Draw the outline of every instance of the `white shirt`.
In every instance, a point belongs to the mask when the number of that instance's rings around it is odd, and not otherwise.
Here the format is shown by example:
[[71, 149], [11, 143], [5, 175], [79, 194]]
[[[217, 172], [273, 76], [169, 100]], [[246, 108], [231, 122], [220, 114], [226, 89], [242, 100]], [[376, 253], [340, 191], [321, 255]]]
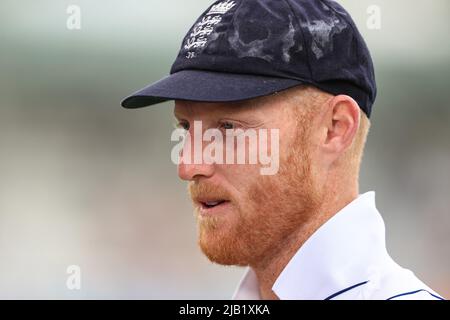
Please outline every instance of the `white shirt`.
[[[301, 247], [289, 262], [276, 280], [272, 288], [275, 294], [281, 299], [308, 299], [312, 300], [343, 299], [414, 299], [418, 300], [439, 299], [444, 299], [421, 281], [409, 270], [403, 268], [393, 261], [387, 252], [385, 244], [385, 229], [383, 220], [375, 205], [375, 192], [371, 191], [361, 195], [337, 213], [317, 230]], [[251, 268], [247, 268], [246, 272], [233, 296], [233, 299], [260, 299], [258, 281], [254, 272]]]

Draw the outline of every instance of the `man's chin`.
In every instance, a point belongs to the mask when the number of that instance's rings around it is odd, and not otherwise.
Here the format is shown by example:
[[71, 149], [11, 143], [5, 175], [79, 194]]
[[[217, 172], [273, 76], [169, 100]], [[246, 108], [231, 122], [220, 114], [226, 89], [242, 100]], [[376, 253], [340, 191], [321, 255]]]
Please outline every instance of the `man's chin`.
[[202, 225], [200, 228], [198, 243], [203, 253], [211, 262], [223, 265], [227, 265], [248, 266], [248, 259], [246, 259], [246, 255], [241, 252], [242, 246], [236, 238], [225, 234], [223, 229], [222, 231], [216, 224], [214, 229], [202, 229]]

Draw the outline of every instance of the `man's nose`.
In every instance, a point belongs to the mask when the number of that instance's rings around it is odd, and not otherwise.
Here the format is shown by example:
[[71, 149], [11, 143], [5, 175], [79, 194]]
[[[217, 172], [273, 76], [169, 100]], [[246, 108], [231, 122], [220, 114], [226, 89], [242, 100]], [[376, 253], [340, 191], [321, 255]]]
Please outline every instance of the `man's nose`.
[[184, 147], [181, 152], [178, 167], [178, 176], [183, 180], [191, 181], [197, 179], [201, 177], [211, 177], [214, 173], [215, 167], [214, 163], [205, 163], [203, 156], [203, 150], [205, 146], [204, 144], [199, 148], [193, 148], [193, 142], [189, 141], [189, 147]]
[[198, 164], [190, 163], [192, 164], [186, 164], [181, 162], [178, 166], [178, 176], [183, 180], [192, 181], [199, 178], [204, 177], [210, 177], [213, 175], [214, 171], [214, 164], [208, 164], [204, 163]]

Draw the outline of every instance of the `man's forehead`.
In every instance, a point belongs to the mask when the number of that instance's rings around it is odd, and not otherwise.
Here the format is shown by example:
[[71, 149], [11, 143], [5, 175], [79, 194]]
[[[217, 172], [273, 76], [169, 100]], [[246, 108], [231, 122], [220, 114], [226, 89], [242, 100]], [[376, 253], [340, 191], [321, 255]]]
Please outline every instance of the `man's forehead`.
[[260, 112], [267, 112], [269, 108], [277, 108], [281, 98], [275, 94], [273, 95], [238, 101], [228, 102], [202, 102], [182, 100], [175, 100], [174, 114], [178, 117], [185, 116], [190, 116], [202, 114], [218, 114], [222, 115], [243, 114], [256, 114]]
[[215, 114], [228, 115], [240, 113], [247, 113], [254, 112], [260, 105], [256, 101], [244, 100], [246, 101], [224, 102], [202, 102], [179, 100], [175, 100], [175, 105], [174, 112], [175, 116], [192, 116], [202, 114]]

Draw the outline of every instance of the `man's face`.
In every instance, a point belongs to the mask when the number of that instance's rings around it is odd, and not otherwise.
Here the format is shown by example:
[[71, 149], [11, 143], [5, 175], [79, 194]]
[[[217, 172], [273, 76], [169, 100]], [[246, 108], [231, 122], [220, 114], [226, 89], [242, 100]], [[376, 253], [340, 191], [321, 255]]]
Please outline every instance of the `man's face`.
[[[265, 257], [271, 256], [283, 246], [284, 240], [296, 230], [312, 214], [319, 204], [322, 196], [312, 173], [310, 126], [301, 125], [298, 116], [294, 111], [295, 107], [282, 93], [274, 96], [266, 97], [235, 103], [206, 103], [182, 101], [176, 101], [174, 113], [180, 125], [187, 129], [192, 139], [194, 134], [194, 121], [201, 121], [203, 131], [214, 128], [224, 131], [232, 128], [245, 130], [254, 129], [279, 129], [279, 171], [274, 175], [261, 175], [261, 164], [179, 164], [178, 173], [181, 179], [189, 181], [189, 192], [194, 205], [199, 228], [199, 244], [203, 252], [211, 261], [226, 265], [249, 265], [263, 261]], [[269, 153], [274, 150], [271, 145], [274, 141], [269, 141], [267, 147]], [[250, 147], [248, 142], [245, 147], [248, 155]], [[185, 154], [186, 150], [182, 151], [181, 160]], [[204, 149], [208, 143], [203, 143]]]

